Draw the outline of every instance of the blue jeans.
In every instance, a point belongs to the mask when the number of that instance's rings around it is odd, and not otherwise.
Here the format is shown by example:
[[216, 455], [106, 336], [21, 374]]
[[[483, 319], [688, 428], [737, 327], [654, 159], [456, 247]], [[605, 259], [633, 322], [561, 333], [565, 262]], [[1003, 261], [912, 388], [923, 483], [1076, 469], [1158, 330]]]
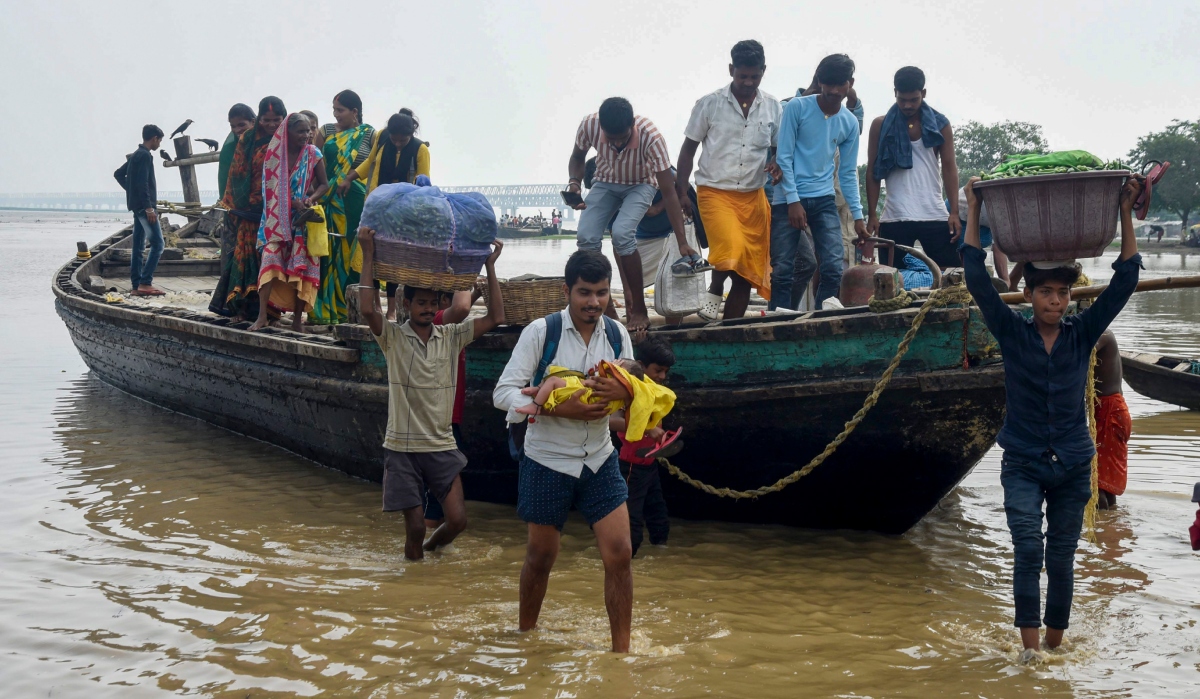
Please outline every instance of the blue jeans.
[[[804, 207], [820, 272], [820, 282], [816, 292], [816, 304], [819, 309], [824, 300], [838, 295], [844, 267], [844, 251], [840, 221], [834, 195], [801, 199], [799, 203]], [[772, 281], [772, 294], [774, 298], [776, 281]], [[774, 245], [774, 229], [771, 243]]]
[[595, 181], [585, 200], [587, 207], [581, 214], [577, 231], [577, 245], [579, 249], [601, 251], [603, 234], [611, 225], [612, 242], [615, 254], [620, 257], [626, 257], [637, 253], [636, 229], [652, 202], [656, 191], [655, 187], [649, 184], [621, 185]]
[[[158, 220], [151, 225], [144, 212], [135, 213], [131, 258], [131, 279], [132, 289], [136, 290], [140, 285], [152, 285], [153, 276], [164, 248], [164, 240]], [[147, 236], [150, 248], [148, 257], [143, 264], [143, 255], [147, 240]]]
[[775, 204], [771, 210], [771, 226], [770, 253], [772, 269], [771, 278], [771, 299], [768, 306], [771, 311], [780, 308], [796, 310], [817, 267], [816, 258], [811, 237], [806, 231], [793, 228], [788, 221], [787, 204]]
[[[1040, 627], [1040, 576], [1044, 561], [1048, 581], [1044, 623], [1051, 628], [1068, 629], [1073, 593], [1073, 566], [1085, 508], [1091, 494], [1090, 461], [1066, 466], [1051, 451], [1038, 459], [1029, 461], [1006, 455], [1002, 459], [1001, 481], [1004, 491], [1004, 505], [1014, 549], [1013, 588], [1015, 607], [1015, 627]], [[1044, 536], [1042, 530], [1043, 502], [1047, 527]]]

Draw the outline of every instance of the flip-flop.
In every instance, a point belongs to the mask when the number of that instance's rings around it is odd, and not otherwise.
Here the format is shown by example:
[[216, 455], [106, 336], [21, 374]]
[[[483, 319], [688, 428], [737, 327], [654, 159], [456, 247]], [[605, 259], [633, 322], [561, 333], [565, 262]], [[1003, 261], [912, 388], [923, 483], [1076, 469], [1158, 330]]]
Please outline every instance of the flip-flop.
[[640, 458], [668, 458], [678, 453], [683, 447], [683, 443], [679, 438], [682, 433], [682, 426], [672, 431], [666, 432], [660, 440], [655, 444], [651, 446], [638, 449], [635, 453]]
[[1138, 220], [1143, 220], [1147, 217], [1151, 201], [1153, 185], [1158, 183], [1171, 166], [1170, 162], [1149, 161], [1145, 164], [1150, 166], [1148, 172], [1144, 172], [1145, 180], [1143, 188], [1134, 205], [1134, 212]]
[[692, 255], [682, 256], [675, 261], [671, 267], [672, 275], [678, 277], [689, 277], [716, 269], [711, 264], [698, 254], [690, 254]]

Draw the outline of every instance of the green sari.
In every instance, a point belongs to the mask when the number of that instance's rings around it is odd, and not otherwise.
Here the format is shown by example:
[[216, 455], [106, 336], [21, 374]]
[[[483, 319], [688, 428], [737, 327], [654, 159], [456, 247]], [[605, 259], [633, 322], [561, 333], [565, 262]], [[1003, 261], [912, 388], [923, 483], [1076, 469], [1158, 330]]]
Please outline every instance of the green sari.
[[334, 134], [325, 140], [323, 151], [330, 188], [320, 203], [324, 206], [330, 238], [330, 255], [321, 259], [321, 280], [315, 304], [309, 314], [310, 321], [319, 324], [334, 324], [346, 322], [348, 315], [345, 291], [347, 286], [359, 283], [362, 262], [361, 252], [355, 238], [366, 197], [366, 188], [364, 182], [354, 181], [344, 196], [339, 194], [337, 186], [353, 168], [360, 156], [359, 149], [363, 139], [375, 131], [366, 124]]

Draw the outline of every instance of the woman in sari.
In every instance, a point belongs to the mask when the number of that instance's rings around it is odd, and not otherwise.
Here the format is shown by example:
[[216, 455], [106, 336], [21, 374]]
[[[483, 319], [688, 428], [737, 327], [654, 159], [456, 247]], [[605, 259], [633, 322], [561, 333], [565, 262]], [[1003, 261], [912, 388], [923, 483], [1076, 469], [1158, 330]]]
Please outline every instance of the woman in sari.
[[214, 313], [245, 319], [256, 307], [259, 269], [259, 259], [256, 242], [263, 211], [263, 165], [267, 148], [287, 113], [280, 98], [269, 96], [260, 101], [258, 114], [253, 126], [240, 136], [229, 171], [227, 183], [220, 206], [228, 211], [228, 217], [236, 228], [236, 241], [230, 254], [222, 267], [222, 274], [209, 307]]
[[[355, 170], [348, 174], [341, 187], [345, 188], [354, 183], [366, 180], [366, 191], [368, 195], [381, 184], [392, 184], [404, 182], [415, 183], [418, 176], [430, 177], [430, 155], [428, 145], [414, 135], [420, 126], [411, 110], [404, 108], [389, 118], [387, 129], [378, 135], [369, 156]], [[396, 300], [397, 284], [389, 282], [386, 286], [387, 306], [387, 319], [395, 321], [400, 304]]]
[[318, 261], [308, 253], [305, 226], [306, 215], [313, 204], [323, 196], [328, 187], [325, 170], [321, 165], [321, 152], [311, 144], [312, 124], [308, 117], [296, 112], [289, 115], [285, 124], [277, 130], [267, 149], [263, 167], [263, 215], [256, 239], [262, 255], [258, 280], [259, 296], [259, 316], [249, 331], [260, 330], [269, 323], [268, 305], [293, 313], [292, 330], [303, 331], [303, 311], [314, 303], [320, 279]]
[[357, 93], [345, 89], [333, 99], [334, 124], [327, 124], [321, 128], [326, 173], [330, 187], [322, 199], [331, 238], [330, 255], [321, 259], [320, 286], [315, 304], [309, 315], [310, 321], [320, 324], [333, 324], [346, 322], [348, 315], [345, 291], [348, 286], [358, 284], [361, 267], [361, 257], [356, 238], [359, 221], [366, 198], [366, 188], [362, 182], [353, 181], [342, 187], [348, 175], [370, 155], [375, 137], [375, 130], [362, 122], [362, 103]]

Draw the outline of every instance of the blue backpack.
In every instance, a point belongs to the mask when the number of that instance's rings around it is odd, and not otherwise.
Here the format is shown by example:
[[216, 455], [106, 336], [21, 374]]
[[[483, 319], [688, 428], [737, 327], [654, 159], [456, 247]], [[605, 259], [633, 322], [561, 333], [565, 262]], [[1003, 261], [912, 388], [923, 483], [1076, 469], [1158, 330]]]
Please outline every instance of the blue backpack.
[[[530, 385], [538, 387], [544, 378], [547, 370], [556, 354], [561, 337], [563, 324], [560, 311], [545, 316], [547, 332], [541, 357]], [[510, 457], [519, 463], [524, 458], [524, 443], [528, 425], [528, 420], [508, 424], [508, 444]], [[623, 341], [618, 325], [611, 319], [604, 319], [604, 330], [615, 357], [620, 357], [623, 347]]]

